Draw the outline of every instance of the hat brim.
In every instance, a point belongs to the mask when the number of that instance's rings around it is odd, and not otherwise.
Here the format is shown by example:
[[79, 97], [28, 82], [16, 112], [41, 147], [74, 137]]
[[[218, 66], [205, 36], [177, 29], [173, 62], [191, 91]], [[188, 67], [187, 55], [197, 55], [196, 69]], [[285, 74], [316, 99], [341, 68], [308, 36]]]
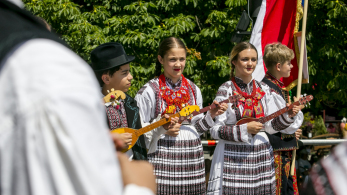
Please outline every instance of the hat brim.
[[96, 72], [103, 71], [111, 69], [115, 67], [124, 65], [129, 63], [133, 61], [134, 59], [135, 61], [135, 56], [129, 55], [127, 55], [128, 60], [127, 61], [120, 64], [115, 64], [110, 66], [106, 68], [100, 69], [92, 69]]

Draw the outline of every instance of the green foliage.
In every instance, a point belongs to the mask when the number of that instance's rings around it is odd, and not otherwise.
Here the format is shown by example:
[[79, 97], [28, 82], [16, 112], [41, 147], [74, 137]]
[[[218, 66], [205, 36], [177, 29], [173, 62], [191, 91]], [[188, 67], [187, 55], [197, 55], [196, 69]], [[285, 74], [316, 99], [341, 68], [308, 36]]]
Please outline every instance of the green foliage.
[[313, 117], [310, 112], [306, 112], [304, 115], [304, 120], [301, 127], [299, 128], [303, 128], [310, 127], [312, 128], [315, 122], [315, 119], [314, 121]]
[[347, 116], [347, 50], [345, 49], [347, 44], [347, 26], [343, 24], [347, 17], [347, 11], [346, 4], [340, 0], [310, 0], [309, 4], [307, 26], [307, 37], [308, 59], [310, 78], [310, 85], [303, 85], [303, 91], [308, 94], [314, 94], [316, 103], [315, 103], [313, 108], [317, 114], [321, 110], [326, 109], [329, 107], [338, 110], [340, 116]]
[[56, 32], [61, 35], [74, 51], [90, 63], [90, 52], [100, 44], [113, 41], [122, 43], [127, 53], [136, 57], [130, 68], [134, 78], [129, 94], [133, 96], [147, 81], [155, 77], [155, 63], [157, 55], [157, 51], [160, 41], [169, 36], [173, 36], [183, 39], [188, 49], [188, 55], [184, 72], [185, 76], [193, 81], [201, 89], [205, 104], [211, 103], [215, 96], [219, 86], [229, 78], [230, 68], [228, 64], [228, 54], [234, 45], [230, 41], [231, 35], [235, 28], [242, 10], [246, 8], [247, 0], [145, 0], [141, 1], [129, 0], [24, 0], [27, 9], [48, 21]]
[[[72, 49], [89, 63], [90, 52], [100, 44], [113, 41], [122, 43], [127, 53], [136, 56], [136, 60], [131, 65], [131, 71], [134, 77], [134, 81], [129, 93], [133, 96], [146, 82], [154, 77], [157, 52], [160, 41], [169, 36], [179, 37], [184, 41], [189, 50], [184, 74], [201, 88], [205, 105], [212, 102], [220, 85], [229, 79], [230, 66], [228, 62], [228, 55], [234, 45], [230, 40], [242, 11], [247, 8], [247, 0], [113, 0], [24, 0], [27, 9], [48, 21], [56, 32], [70, 45]], [[312, 94], [316, 97], [311, 107], [316, 114], [327, 107], [338, 107], [341, 115], [347, 116], [347, 50], [345, 50], [347, 29], [346, 22], [346, 4], [340, 0], [309, 0], [309, 6], [307, 32], [307, 39], [310, 85], [303, 85], [303, 93]]]
[[318, 117], [315, 117], [315, 121], [313, 125], [313, 129], [311, 130], [313, 130], [314, 136], [326, 134], [328, 133], [323, 120], [322, 116], [319, 115]]

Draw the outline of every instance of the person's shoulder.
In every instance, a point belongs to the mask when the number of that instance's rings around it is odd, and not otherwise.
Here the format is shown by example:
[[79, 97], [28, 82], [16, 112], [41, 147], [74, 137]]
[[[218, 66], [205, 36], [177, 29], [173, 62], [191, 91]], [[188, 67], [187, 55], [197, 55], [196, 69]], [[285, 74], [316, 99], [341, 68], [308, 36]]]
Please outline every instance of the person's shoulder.
[[[35, 39], [31, 39], [21, 44], [19, 48], [18, 46], [17, 52], [21, 52], [23, 50], [30, 50], [34, 49], [35, 50], [32, 52], [38, 53], [39, 55], [43, 55], [40, 52], [48, 53], [52, 51], [50, 50], [60, 50], [60, 52], [64, 52], [72, 54], [76, 56], [78, 55], [64, 45], [53, 40], [42, 38], [37, 38]], [[56, 52], [55, 55], [57, 54]]]
[[137, 104], [137, 100], [136, 102], [135, 98], [131, 97], [129, 94], [125, 93], [126, 94], [126, 98], [124, 100], [125, 106], [130, 107], [134, 107], [138, 108]]
[[[17, 66], [26, 66], [28, 63], [34, 69], [38, 67], [43, 68], [53, 68], [55, 64], [61, 68], [67, 66], [70, 68], [75, 67], [89, 67], [87, 63], [80, 57], [71, 50], [64, 45], [55, 41], [48, 39], [40, 38], [32, 39], [25, 42], [19, 45], [11, 54], [8, 60], [15, 59]], [[83, 66], [79, 65], [83, 64]]]
[[[47, 85], [51, 84], [55, 87], [59, 87], [63, 85], [67, 85], [70, 87], [80, 85], [86, 88], [91, 88], [82, 82], [93, 83], [92, 85], [98, 86], [94, 75], [89, 65], [80, 57], [65, 46], [53, 40], [39, 38], [37, 39], [32, 39], [21, 44], [13, 51], [5, 62], [5, 66], [11, 67], [11, 70], [15, 71], [19, 75], [24, 75], [21, 81], [27, 81], [30, 75], [35, 74], [40, 74], [40, 79], [36, 79], [32, 80], [31, 85], [35, 83], [46, 82]], [[64, 76], [64, 79], [58, 78]], [[70, 84], [74, 82], [74, 86]]]
[[126, 97], [126, 98], [123, 100], [127, 102], [128, 101], [134, 101], [134, 98], [129, 95], [130, 94], [125, 93]]
[[263, 81], [265, 80], [259, 81], [255, 80], [259, 87], [260, 87], [264, 90], [269, 90], [270, 88], [270, 86], [265, 82]]
[[187, 81], [192, 88], [200, 90], [198, 86], [192, 81], [190, 79], [186, 78]]
[[221, 89], [230, 89], [231, 88], [233, 84], [232, 81], [229, 80], [225, 82], [218, 88]]
[[140, 89], [137, 93], [136, 95], [143, 95], [147, 93], [155, 93], [159, 91], [159, 78], [157, 77], [155, 78], [154, 78], [149, 81], [143, 86]]
[[225, 98], [231, 95], [232, 95], [232, 90], [231, 85], [232, 87], [232, 83], [229, 79], [229, 81], [224, 82], [219, 88], [216, 95], [216, 98]]

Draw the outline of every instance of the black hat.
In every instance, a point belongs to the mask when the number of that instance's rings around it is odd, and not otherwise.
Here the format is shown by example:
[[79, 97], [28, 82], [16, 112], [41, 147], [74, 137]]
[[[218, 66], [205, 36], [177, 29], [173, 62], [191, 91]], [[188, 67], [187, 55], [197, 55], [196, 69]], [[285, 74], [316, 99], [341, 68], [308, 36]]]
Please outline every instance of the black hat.
[[106, 70], [129, 63], [135, 59], [135, 57], [130, 55], [127, 55], [123, 47], [120, 43], [112, 42], [108, 43], [107, 43], [100, 45], [94, 49], [91, 53], [91, 55], [92, 67], [94, 71], [101, 71]]

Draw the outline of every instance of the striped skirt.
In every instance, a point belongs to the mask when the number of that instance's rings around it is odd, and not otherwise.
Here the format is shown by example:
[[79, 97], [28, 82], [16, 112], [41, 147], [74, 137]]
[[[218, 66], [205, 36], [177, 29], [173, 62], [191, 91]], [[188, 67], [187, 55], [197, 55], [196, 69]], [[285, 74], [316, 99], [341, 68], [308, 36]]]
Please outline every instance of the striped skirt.
[[232, 144], [232, 142], [226, 141], [221, 141], [219, 147], [217, 146], [214, 154], [209, 181], [208, 192], [209, 195], [236, 194], [240, 195], [261, 194], [266, 195], [275, 194], [276, 188], [274, 162], [273, 150], [270, 144], [261, 136], [257, 134], [257, 137], [261, 139], [254, 138], [254, 142], [250, 143], [238, 143]]
[[[158, 141], [158, 149], [153, 153], [148, 154], [149, 162], [153, 164], [157, 185], [157, 195], [164, 195], [171, 194], [174, 195], [200, 195], [205, 194], [206, 190], [205, 177], [205, 172], [203, 150], [200, 138], [196, 136], [189, 136], [191, 133], [180, 130], [180, 135], [176, 137], [166, 136]], [[189, 139], [191, 137], [194, 139]]]

